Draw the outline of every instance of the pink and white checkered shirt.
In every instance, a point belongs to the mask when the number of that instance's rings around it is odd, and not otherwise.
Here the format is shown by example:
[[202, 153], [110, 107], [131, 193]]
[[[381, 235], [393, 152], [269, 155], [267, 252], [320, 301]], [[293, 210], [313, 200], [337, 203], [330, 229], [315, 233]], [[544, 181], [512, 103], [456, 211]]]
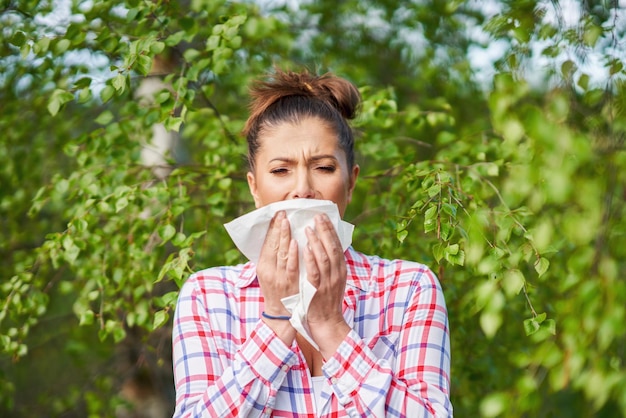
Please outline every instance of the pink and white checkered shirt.
[[296, 343], [286, 346], [261, 319], [263, 301], [253, 264], [211, 268], [192, 274], [181, 290], [175, 315], [173, 333], [173, 356], [176, 391], [176, 417], [446, 417], [453, 416], [450, 400], [450, 349], [447, 313], [443, 294], [437, 278], [426, 266], [413, 262], [398, 260], [391, 261], [361, 254], [350, 247], [345, 253], [348, 273], [343, 309], [344, 317], [352, 329], [335, 354], [321, 367], [326, 380], [321, 394], [323, 407], [318, 411], [313, 397], [311, 377], [305, 360]]

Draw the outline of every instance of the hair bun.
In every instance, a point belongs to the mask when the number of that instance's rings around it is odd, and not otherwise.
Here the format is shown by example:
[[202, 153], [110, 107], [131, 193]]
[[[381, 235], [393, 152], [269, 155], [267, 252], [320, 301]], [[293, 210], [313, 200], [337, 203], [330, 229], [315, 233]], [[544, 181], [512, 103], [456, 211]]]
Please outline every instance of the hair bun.
[[289, 96], [305, 96], [317, 98], [325, 102], [334, 108], [346, 119], [353, 119], [356, 115], [361, 98], [359, 91], [352, 83], [331, 73], [326, 73], [319, 76], [312, 74], [307, 71], [297, 72], [276, 69], [268, 80], [257, 83], [251, 90], [251, 95], [254, 101], [253, 107], [255, 111], [263, 110], [281, 98]]

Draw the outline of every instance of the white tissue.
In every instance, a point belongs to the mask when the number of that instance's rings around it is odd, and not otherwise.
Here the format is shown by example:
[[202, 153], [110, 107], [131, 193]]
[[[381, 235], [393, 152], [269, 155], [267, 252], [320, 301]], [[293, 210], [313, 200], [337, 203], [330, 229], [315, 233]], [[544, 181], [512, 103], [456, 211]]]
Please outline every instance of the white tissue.
[[291, 315], [291, 323], [297, 331], [307, 339], [312, 346], [319, 350], [318, 346], [311, 337], [307, 325], [306, 316], [311, 301], [316, 292], [316, 288], [308, 281], [303, 255], [303, 250], [308, 241], [305, 232], [307, 226], [314, 228], [314, 215], [326, 213], [335, 227], [344, 252], [351, 244], [354, 226], [341, 220], [337, 205], [333, 201], [312, 199], [293, 199], [273, 203], [260, 208], [242, 216], [224, 225], [227, 231], [238, 248], [250, 261], [257, 263], [271, 220], [276, 212], [284, 210], [291, 227], [291, 236], [298, 243], [299, 261], [299, 293], [280, 300]]

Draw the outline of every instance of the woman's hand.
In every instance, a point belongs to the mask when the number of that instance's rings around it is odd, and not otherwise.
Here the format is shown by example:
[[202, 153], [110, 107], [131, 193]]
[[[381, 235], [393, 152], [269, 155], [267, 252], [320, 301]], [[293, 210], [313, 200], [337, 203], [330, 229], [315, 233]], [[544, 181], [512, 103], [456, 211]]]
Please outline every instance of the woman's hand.
[[280, 300], [285, 297], [297, 294], [299, 289], [298, 280], [298, 247], [296, 241], [292, 239], [289, 222], [284, 211], [278, 211], [271, 222], [262, 248], [257, 266], [257, 275], [264, 299], [264, 309], [267, 314], [277, 316], [290, 315]]
[[320, 347], [320, 351], [325, 359], [333, 355], [340, 343], [344, 340], [350, 329], [343, 317], [342, 310], [346, 283], [347, 269], [341, 243], [333, 225], [327, 215], [315, 215], [315, 230], [310, 228], [306, 229], [308, 244], [304, 251], [304, 257], [308, 278], [312, 285], [316, 287], [317, 291], [309, 307], [307, 315], [307, 321], [312, 338]]

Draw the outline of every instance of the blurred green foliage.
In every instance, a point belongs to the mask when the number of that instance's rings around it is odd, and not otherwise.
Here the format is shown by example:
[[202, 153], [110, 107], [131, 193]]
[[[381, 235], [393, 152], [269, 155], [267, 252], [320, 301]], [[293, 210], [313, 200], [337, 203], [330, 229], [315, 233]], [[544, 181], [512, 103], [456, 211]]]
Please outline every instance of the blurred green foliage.
[[[335, 72], [359, 85], [365, 102], [356, 124], [361, 177], [345, 219], [357, 225], [354, 241], [359, 251], [426, 262], [439, 274], [448, 303], [452, 340], [452, 400], [458, 417], [613, 417], [626, 416], [626, 285], [626, 184], [624, 56], [619, 51], [625, 40], [626, 16], [611, 2], [570, 2], [567, 10], [558, 2], [498, 1], [495, 13], [472, 1], [314, 1], [295, 6], [218, 0], [55, 2], [7, 0], [0, 7], [0, 266], [0, 416], [121, 416], [124, 410], [142, 407], [128, 395], [127, 381], [141, 382], [171, 409], [172, 391], [168, 328], [178, 289], [192, 270], [242, 261], [221, 224], [253, 208], [245, 180], [245, 142], [239, 134], [246, 117], [247, 85], [274, 65]], [[180, 134], [179, 151], [168, 156], [168, 176], [161, 178], [141, 160], [142, 147], [149, 142], [155, 123]], [[477, 50], [494, 44], [506, 46], [487, 88], [480, 82], [469, 60]], [[146, 103], [134, 96], [145, 77], [159, 77], [167, 86]], [[171, 64], [165, 72], [150, 72], [163, 59]], [[573, 25], [565, 17], [575, 9], [581, 16]], [[600, 64], [590, 69], [585, 60], [593, 55]]]

